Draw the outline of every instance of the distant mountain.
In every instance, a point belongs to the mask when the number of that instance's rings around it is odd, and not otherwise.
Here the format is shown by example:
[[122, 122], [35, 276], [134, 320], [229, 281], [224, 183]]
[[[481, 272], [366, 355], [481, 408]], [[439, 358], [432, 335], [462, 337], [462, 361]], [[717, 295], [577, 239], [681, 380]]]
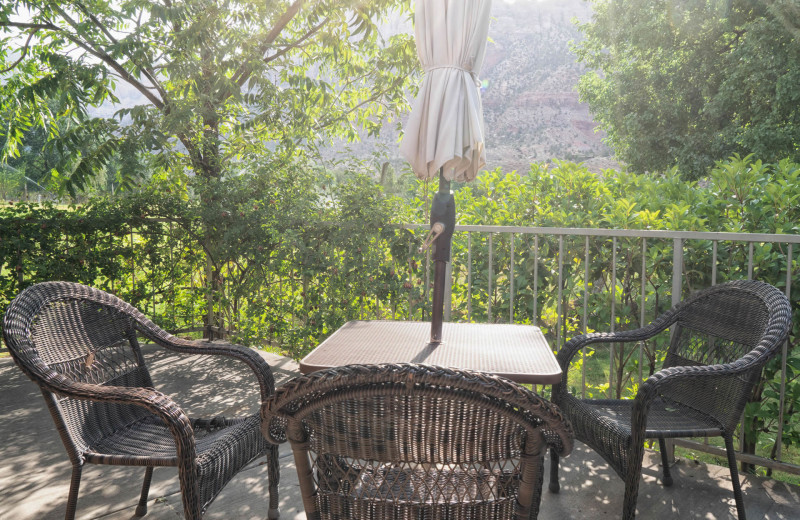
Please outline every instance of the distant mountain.
[[[492, 20], [489, 33], [490, 40], [480, 78], [489, 84], [482, 91], [486, 136], [487, 168], [501, 167], [506, 171], [514, 170], [527, 171], [530, 163], [562, 158], [582, 162], [594, 171], [618, 166], [610, 149], [602, 143], [603, 134], [598, 132], [587, 105], [579, 102], [576, 87], [579, 78], [585, 71], [569, 50], [569, 43], [582, 37], [572, 20], [587, 21], [591, 18], [591, 6], [584, 0], [494, 0], [492, 8]], [[323, 154], [328, 158], [351, 154], [367, 159], [375, 150], [384, 150], [395, 168], [401, 168], [405, 162], [399, 152], [397, 143], [398, 133], [394, 128], [386, 128], [379, 139], [367, 139], [354, 145], [336, 147], [338, 154], [329, 149]]]
[[493, 42], [488, 45], [482, 76], [489, 81], [483, 97], [488, 167], [502, 166], [504, 170], [515, 169], [526, 170], [531, 162], [547, 161], [553, 158], [583, 161], [610, 156], [612, 152], [601, 142], [603, 134], [597, 132], [587, 105], [579, 102], [576, 87], [579, 78], [585, 71], [569, 50], [569, 43], [582, 37], [572, 20], [588, 21], [591, 17], [591, 6], [583, 0], [520, 1], [509, 3], [500, 0], [493, 3], [494, 20], [490, 28], [490, 36]]

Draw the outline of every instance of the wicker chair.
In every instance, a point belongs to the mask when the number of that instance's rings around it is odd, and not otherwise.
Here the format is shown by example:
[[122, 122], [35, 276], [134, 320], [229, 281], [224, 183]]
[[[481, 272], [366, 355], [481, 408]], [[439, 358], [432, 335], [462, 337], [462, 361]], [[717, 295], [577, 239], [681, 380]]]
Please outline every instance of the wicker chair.
[[572, 431], [556, 407], [523, 387], [502, 378], [482, 373], [414, 364], [354, 365], [323, 370], [286, 382], [262, 407], [262, 433], [274, 444], [289, 440], [293, 449], [305, 510], [309, 520], [368, 518], [372, 520], [410, 518], [422, 520], [438, 518], [527, 519], [537, 517], [541, 494], [543, 461], [548, 445], [564, 456], [572, 450]]
[[260, 435], [258, 413], [238, 418], [190, 419], [167, 395], [155, 390], [137, 340], [137, 335], [180, 353], [224, 355], [243, 361], [253, 369], [260, 385], [262, 402], [274, 392], [274, 381], [269, 365], [254, 351], [243, 347], [179, 339], [161, 330], [132, 306], [109, 294], [74, 283], [48, 282], [32, 286], [20, 293], [8, 307], [3, 324], [4, 338], [15, 362], [41, 389], [73, 467], [71, 484], [65, 517], [69, 520], [75, 516], [82, 467], [88, 463], [147, 467], [136, 516], [145, 516], [152, 471], [155, 466], [177, 466], [186, 519], [198, 519], [224, 486], [241, 468], [260, 455], [267, 453], [269, 462], [270, 518], [278, 518], [278, 475], [277, 450]]
[[[663, 463], [663, 486], [672, 485], [665, 446], [665, 438], [709, 436], [724, 437], [739, 519], [745, 520], [745, 513], [733, 446], [732, 436], [765, 363], [779, 351], [791, 327], [791, 307], [786, 297], [774, 287], [757, 281], [736, 281], [715, 286], [700, 292], [657, 318], [652, 324], [637, 330], [612, 333], [595, 333], [572, 338], [557, 355], [563, 374], [561, 382], [554, 386], [553, 401], [558, 404], [575, 428], [576, 438], [585, 443], [603, 457], [626, 483], [622, 518], [633, 519], [635, 515], [645, 439], [658, 439]], [[599, 343], [625, 343], [646, 341], [669, 328], [673, 329], [670, 343], [662, 368], [641, 384], [634, 399], [622, 400], [600, 400], [580, 399], [568, 392], [568, 370], [573, 356], [589, 345]], [[552, 453], [550, 491], [558, 492], [558, 453]]]

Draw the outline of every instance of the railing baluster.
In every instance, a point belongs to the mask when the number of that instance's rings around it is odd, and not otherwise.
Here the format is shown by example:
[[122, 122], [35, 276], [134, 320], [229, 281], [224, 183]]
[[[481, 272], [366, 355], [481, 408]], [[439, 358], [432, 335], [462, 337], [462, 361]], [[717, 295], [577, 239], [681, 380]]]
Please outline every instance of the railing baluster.
[[489, 237], [488, 276], [488, 286], [487, 309], [487, 322], [490, 323], [492, 322], [492, 289], [493, 267], [493, 233], [489, 233]]
[[22, 290], [24, 285], [23, 254], [22, 256], [22, 246], [18, 244], [17, 249], [17, 262], [16, 266], [17, 270], [17, 290], [18, 292]]
[[[748, 272], [747, 279], [752, 281], [753, 277], [754, 265], [753, 266], [754, 254], [754, 242], [750, 241], [748, 247]], [[744, 411], [742, 417], [740, 421], [740, 430], [739, 434], [740, 436], [739, 451], [743, 453], [744, 449], [745, 436]]]
[[170, 274], [170, 299], [172, 319], [172, 326], [177, 329], [179, 328], [175, 305], [175, 288], [176, 284], [175, 281], [174, 242], [175, 238], [173, 224], [171, 221], [169, 224], [170, 233], [169, 248]]
[[[195, 293], [194, 274], [194, 269], [190, 273], [190, 294], [194, 297]], [[191, 322], [191, 328], [194, 329], [196, 324], [194, 308], [193, 304], [190, 308]]]
[[134, 234], [132, 226], [130, 228], [131, 259], [131, 270], [132, 286], [132, 290], [135, 294], [136, 281], [135, 274], [135, 261], [134, 238]]
[[683, 252], [684, 239], [680, 238], [673, 238], [673, 268], [672, 291], [672, 305], [675, 305], [681, 301], [682, 289]]
[[151, 292], [152, 317], [155, 319], [156, 309], [156, 289], [157, 291], [155, 284], [153, 284]]
[[539, 237], [536, 233], [534, 236], [534, 284], [533, 307], [533, 317], [532, 321], [534, 326], [536, 326], [538, 322], [538, 275], [539, 243]]
[[[612, 239], [612, 254], [611, 277], [611, 315], [610, 332], [615, 332], [616, 289], [617, 267], [617, 238], [615, 235]], [[609, 374], [609, 398], [613, 398], [613, 385], [615, 348], [615, 344], [611, 342], [610, 347]]]
[[558, 297], [557, 303], [556, 340], [556, 349], [560, 350], [562, 341], [563, 311], [563, 258], [564, 254], [563, 247], [563, 235], [559, 235], [558, 245], [559, 243], [558, 264], [558, 289], [557, 293]]
[[717, 285], [717, 272], [718, 250], [718, 241], [714, 240], [712, 243], [712, 269], [711, 282], [712, 286]]
[[[673, 258], [672, 291], [671, 297], [673, 306], [677, 305], [682, 300], [682, 289], [683, 255], [684, 239], [680, 238], [673, 238]], [[667, 462], [671, 463], [675, 461], [674, 447], [675, 447], [673, 439], [666, 439]], [[671, 328], [670, 331], [671, 339], [675, 328]]]
[[[783, 444], [782, 437], [784, 426], [784, 410], [787, 366], [788, 346], [788, 338], [782, 345], [781, 376], [779, 406], [778, 433], [776, 442], [778, 443], [776, 451], [776, 460], [780, 463], [782, 455], [782, 446]], [[787, 268], [785, 293], [787, 298], [791, 298], [792, 267], [793, 245], [789, 243], [787, 254]]]
[[409, 283], [411, 287], [408, 292], [408, 319], [413, 321], [413, 269], [412, 265], [413, 251], [413, 244], [409, 244], [408, 279]]
[[468, 280], [467, 293], [467, 321], [470, 322], [472, 321], [472, 240], [472, 236], [471, 232], [467, 232], [468, 240], [468, 268], [467, 276]]
[[[114, 244], [114, 237], [113, 233], [108, 233], [109, 245], [109, 250], [113, 251], [115, 249]], [[112, 294], [116, 294], [115, 281], [116, 277], [112, 276], [110, 279], [110, 285]], [[2, 263], [0, 263], [0, 267], [2, 267]], [[174, 266], [174, 264], [171, 265]]]
[[514, 244], [515, 246], [514, 237], [514, 233], [510, 233], [510, 300], [509, 323], [514, 324], [514, 267], [515, 255]]
[[[590, 243], [588, 234], [585, 238], [585, 264], [583, 300], [582, 331], [583, 335], [587, 333], [588, 307], [588, 302], [590, 275], [590, 255], [589, 253]], [[581, 389], [582, 398], [586, 399], [586, 345], [582, 349], [581, 378], [582, 382]]]
[[[717, 284], [717, 273], [718, 251], [718, 241], [714, 240], [712, 243], [712, 266], [711, 285], [714, 286]], [[709, 445], [709, 437], [705, 435], [703, 442], [705, 445]], [[709, 343], [709, 353], [714, 347], [713, 338]]]
[[588, 306], [588, 302], [590, 279], [590, 242], [588, 234], [585, 238], [585, 257], [584, 261], [585, 263], [584, 284], [582, 326], [582, 333], [587, 334]]
[[[646, 317], [646, 271], [647, 239], [642, 237], [642, 255], [641, 278], [640, 310], [640, 327], [644, 327], [646, 325], [645, 321]], [[643, 352], [644, 346], [641, 341], [639, 344], [639, 382], [643, 382]]]

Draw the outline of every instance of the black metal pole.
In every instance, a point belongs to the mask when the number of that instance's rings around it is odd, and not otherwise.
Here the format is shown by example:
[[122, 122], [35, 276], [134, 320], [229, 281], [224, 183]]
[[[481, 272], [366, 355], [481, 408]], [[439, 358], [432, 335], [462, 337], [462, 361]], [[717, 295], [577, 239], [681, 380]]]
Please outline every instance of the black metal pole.
[[444, 178], [443, 167], [439, 173], [439, 190], [434, 196], [432, 206], [430, 223], [432, 228], [437, 223], [443, 224], [444, 230], [436, 239], [433, 244], [434, 248], [432, 255], [434, 262], [434, 282], [433, 287], [431, 333], [431, 343], [441, 343], [442, 337], [444, 294], [447, 262], [450, 262], [452, 237], [455, 225], [455, 204], [454, 197], [450, 189], [450, 182]]
[[436, 260], [434, 263], [434, 277], [432, 307], [431, 336], [430, 343], [440, 343], [442, 340], [443, 316], [444, 296], [444, 290], [446, 270], [446, 262]]

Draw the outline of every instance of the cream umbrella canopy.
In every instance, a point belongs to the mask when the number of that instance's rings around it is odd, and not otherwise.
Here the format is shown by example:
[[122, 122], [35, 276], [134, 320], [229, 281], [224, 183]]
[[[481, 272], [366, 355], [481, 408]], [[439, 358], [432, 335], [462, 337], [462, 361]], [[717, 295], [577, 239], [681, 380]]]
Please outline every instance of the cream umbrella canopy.
[[485, 163], [484, 128], [478, 75], [485, 55], [491, 5], [491, 0], [415, 0], [415, 34], [418, 53], [425, 75], [410, 116], [404, 127], [404, 136], [400, 149], [420, 179], [431, 179], [439, 171], [439, 191], [435, 194], [431, 209], [431, 233], [420, 251], [433, 243], [434, 279], [431, 321], [431, 343], [441, 343], [446, 266], [450, 260], [451, 240], [456, 221], [454, 196], [450, 190], [450, 181], [472, 181]]
[[485, 164], [484, 127], [478, 76], [485, 55], [491, 6], [491, 0], [415, 0], [415, 35], [419, 58], [425, 74], [410, 116], [404, 127], [404, 138], [399, 148], [420, 179], [432, 179], [440, 169], [445, 180], [471, 181]]

